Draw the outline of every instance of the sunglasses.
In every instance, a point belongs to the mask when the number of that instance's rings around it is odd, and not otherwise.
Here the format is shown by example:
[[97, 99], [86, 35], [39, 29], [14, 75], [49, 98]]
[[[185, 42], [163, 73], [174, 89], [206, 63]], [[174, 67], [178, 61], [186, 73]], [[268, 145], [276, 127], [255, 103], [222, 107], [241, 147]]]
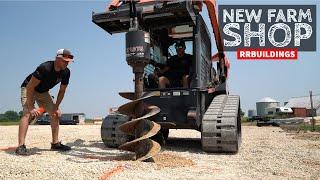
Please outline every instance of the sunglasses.
[[63, 54], [58, 55], [64, 57], [62, 58], [72, 59], [75, 57], [73, 55]]

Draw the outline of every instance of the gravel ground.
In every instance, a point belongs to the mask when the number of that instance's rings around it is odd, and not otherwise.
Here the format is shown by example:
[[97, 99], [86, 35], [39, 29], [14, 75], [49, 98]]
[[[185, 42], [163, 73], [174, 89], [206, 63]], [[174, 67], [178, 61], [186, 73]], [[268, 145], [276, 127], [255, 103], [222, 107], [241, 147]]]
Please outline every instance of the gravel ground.
[[167, 144], [155, 158], [155, 163], [131, 161], [132, 154], [114, 149], [105, 148], [100, 139], [100, 125], [80, 125], [78, 126], [60, 126], [61, 139], [67, 144], [72, 146], [73, 150], [65, 153], [50, 151], [51, 130], [49, 126], [30, 126], [27, 137], [27, 146], [30, 150], [30, 156], [16, 156], [13, 151], [17, 141], [18, 126], [0, 126], [0, 179], [236, 179], [240, 178], [247, 179], [272, 179], [295, 178], [320, 179], [320, 133], [304, 134], [286, 133], [282, 129], [274, 127], [263, 127], [247, 126], [243, 127], [242, 145], [239, 154], [209, 154], [201, 151], [200, 133], [192, 130], [170, 130], [169, 140]]

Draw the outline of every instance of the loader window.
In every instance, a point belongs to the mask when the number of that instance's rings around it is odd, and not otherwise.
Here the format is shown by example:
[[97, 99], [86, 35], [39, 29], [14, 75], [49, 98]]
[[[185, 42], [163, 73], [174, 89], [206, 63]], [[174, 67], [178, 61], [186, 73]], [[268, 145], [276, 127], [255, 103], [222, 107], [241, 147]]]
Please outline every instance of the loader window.
[[[144, 70], [144, 82], [145, 88], [151, 89], [154, 88], [184, 88], [190, 85], [191, 74], [194, 70], [193, 65], [193, 28], [195, 27], [188, 25], [183, 25], [170, 28], [160, 29], [151, 33], [152, 40], [150, 53], [151, 55], [151, 63], [146, 66]], [[184, 52], [185, 56], [181, 56], [181, 46], [185, 47]], [[165, 78], [168, 80], [163, 80]]]
[[[146, 88], [184, 88], [189, 87], [193, 71], [193, 41], [189, 40], [184, 41], [181, 39], [174, 39], [173, 43], [168, 48], [168, 56], [161, 56], [161, 51], [157, 46], [153, 46], [151, 53], [152, 60], [157, 64], [150, 64], [145, 67], [145, 74], [144, 83]], [[181, 53], [181, 50], [180, 46], [185, 46], [184, 54], [181, 58], [181, 54], [179, 56], [177, 52]], [[164, 77], [168, 80], [163, 80], [159, 81], [160, 77]]]
[[[193, 55], [193, 42], [191, 41], [186, 41], [185, 43], [186, 47], [185, 52], [187, 54]], [[177, 55], [176, 49], [175, 48], [175, 44], [174, 44], [172, 45], [168, 48], [169, 55], [168, 53], [169, 58], [168, 56], [169, 59], [171, 56]]]

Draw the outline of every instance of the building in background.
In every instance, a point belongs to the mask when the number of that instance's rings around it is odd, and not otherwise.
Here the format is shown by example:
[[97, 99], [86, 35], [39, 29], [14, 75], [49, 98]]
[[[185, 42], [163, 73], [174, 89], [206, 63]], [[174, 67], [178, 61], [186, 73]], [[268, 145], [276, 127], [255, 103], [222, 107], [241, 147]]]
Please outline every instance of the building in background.
[[249, 119], [255, 116], [257, 116], [257, 114], [256, 110], [252, 109], [249, 109], [248, 112], [248, 117]]
[[288, 118], [293, 116], [293, 110], [289, 107], [269, 107], [265, 110], [267, 114], [267, 116], [275, 118]]
[[102, 124], [103, 120], [103, 118], [101, 117], [94, 117], [92, 120], [93, 124]]
[[[60, 118], [60, 124], [85, 124], [85, 114], [83, 113], [64, 113], [66, 114], [62, 114]], [[37, 119], [37, 124], [50, 124], [50, 119], [48, 114], [47, 113]]]
[[[293, 115], [296, 117], [310, 117], [312, 114], [310, 99], [310, 96], [305, 96], [301, 97], [294, 97], [289, 99], [287, 105], [286, 103], [285, 107], [290, 107], [293, 111]], [[320, 95], [318, 95], [312, 97], [313, 101], [314, 114], [315, 116], [319, 116], [320, 114]]]
[[60, 124], [85, 124], [85, 114], [83, 113], [65, 113], [67, 114], [62, 114], [60, 120]]
[[266, 97], [262, 99], [257, 102], [256, 101], [256, 105], [257, 115], [261, 117], [264, 117], [268, 115], [268, 109], [273, 108], [281, 107], [280, 106], [280, 102], [273, 99], [269, 97]]

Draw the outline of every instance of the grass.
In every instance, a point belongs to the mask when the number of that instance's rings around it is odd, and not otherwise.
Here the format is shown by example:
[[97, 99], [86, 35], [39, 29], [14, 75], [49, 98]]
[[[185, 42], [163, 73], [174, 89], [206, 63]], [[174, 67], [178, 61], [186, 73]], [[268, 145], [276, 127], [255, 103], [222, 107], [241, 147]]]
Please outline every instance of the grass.
[[[300, 126], [300, 129], [306, 131], [312, 131], [312, 126], [308, 124], [304, 125], [306, 124], [304, 124]], [[315, 125], [315, 132], [320, 132], [320, 125]]]
[[256, 126], [257, 125], [257, 121], [252, 121], [254, 122], [241, 122], [241, 125], [244, 126]]
[[7, 119], [0, 119], [0, 126], [5, 126], [18, 125], [20, 120], [20, 119], [11, 120]]
[[243, 116], [241, 118], [241, 123], [248, 122], [248, 118]]
[[93, 124], [94, 121], [91, 119], [86, 119], [85, 122], [85, 124]]
[[19, 121], [0, 121], [0, 126], [8, 126], [15, 125], [19, 125]]
[[314, 131], [312, 130], [312, 126], [309, 124], [304, 123], [304, 124], [297, 125], [297, 124], [280, 125], [281, 128], [286, 131], [290, 131], [303, 132], [308, 133], [306, 132], [320, 132], [320, 125], [315, 125], [315, 129]]
[[245, 116], [241, 117], [241, 125], [244, 126], [256, 126], [256, 121], [250, 122], [252, 121], [248, 121], [248, 117], [243, 117]]

